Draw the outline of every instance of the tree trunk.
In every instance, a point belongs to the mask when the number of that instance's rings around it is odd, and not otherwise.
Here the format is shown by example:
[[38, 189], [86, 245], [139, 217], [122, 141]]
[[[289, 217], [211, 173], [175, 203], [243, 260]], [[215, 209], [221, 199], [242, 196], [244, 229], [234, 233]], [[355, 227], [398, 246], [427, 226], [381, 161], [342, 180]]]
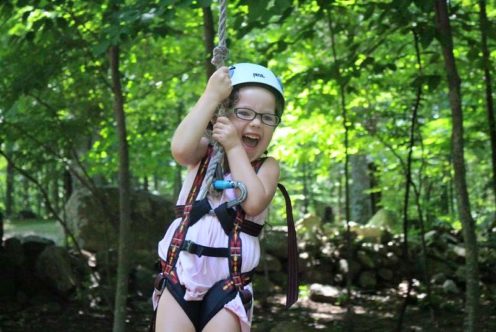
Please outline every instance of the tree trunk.
[[484, 73], [486, 102], [486, 107], [488, 122], [488, 128], [491, 145], [492, 169], [492, 187], [496, 207], [496, 128], [492, 92], [492, 88], [491, 67], [492, 69], [487, 41], [487, 33], [489, 30], [486, 8], [486, 0], [479, 0], [479, 26], [481, 34], [482, 64]]
[[459, 217], [462, 223], [465, 248], [466, 252], [466, 303], [465, 330], [469, 332], [474, 332], [478, 330], [479, 287], [478, 254], [474, 220], [471, 215], [470, 204], [466, 180], [464, 157], [463, 120], [460, 85], [461, 83], [457, 70], [453, 50], [453, 42], [446, 0], [436, 0], [435, 6], [436, 24], [440, 39], [446, 69], [449, 88], [449, 98], [452, 114], [452, 150], [454, 173], [454, 182], [456, 193]]
[[370, 189], [370, 179], [367, 159], [365, 155], [359, 154], [350, 155], [351, 177], [350, 196], [351, 200], [350, 204], [351, 208], [351, 220], [360, 224], [365, 224], [372, 218], [372, 202], [370, 194], [368, 192]]
[[374, 162], [369, 162], [368, 165], [368, 172], [370, 180], [370, 188], [375, 190], [370, 194], [372, 213], [373, 216], [381, 207], [380, 206], [381, 196], [381, 192], [376, 190], [379, 188], [379, 183], [378, 172], [377, 167]]
[[4, 217], [1, 209], [0, 212], [0, 248], [4, 247], [3, 246], [3, 242], [4, 228]]
[[[336, 44], [331, 12], [332, 8], [329, 4], [327, 4], [328, 8], [322, 7], [326, 15], [327, 23], [331, 40], [331, 48], [333, 61], [337, 68], [337, 72], [340, 91], [339, 95], [340, 99], [340, 106], [342, 117], [342, 121], [344, 132], [345, 159], [344, 164], [344, 204], [346, 228], [346, 258], [347, 262], [346, 287], [346, 292], [347, 296], [346, 303], [347, 310], [344, 321], [345, 321], [345, 330], [349, 332], [354, 332], [354, 313], [351, 287], [352, 281], [351, 263], [353, 259], [353, 253], [350, 223], [351, 216], [350, 207], [350, 192], [349, 179], [350, 181], [349, 170], [350, 159], [349, 150], [349, 131], [351, 126], [348, 119], [348, 112], [346, 106], [346, 87], [341, 78], [341, 72], [337, 57]], [[325, 6], [324, 2], [322, 2], [321, 6]]]
[[7, 163], [6, 186], [6, 194], [5, 211], [5, 215], [7, 218], [11, 217], [15, 208], [15, 182], [14, 184], [15, 178], [15, 174], [14, 167], [12, 163], [8, 161]]
[[69, 170], [64, 170], [63, 177], [64, 198], [64, 204], [67, 202], [72, 194], [73, 190], [72, 178], [71, 174]]
[[[403, 320], [411, 295], [412, 286], [414, 274], [411, 268], [411, 260], [409, 254], [409, 246], [408, 233], [410, 226], [409, 208], [410, 202], [410, 189], [414, 188], [415, 197], [419, 215], [418, 217], [421, 230], [422, 253], [421, 257], [421, 261], [424, 273], [424, 279], [427, 290], [428, 298], [430, 301], [430, 281], [427, 277], [427, 270], [425, 265], [426, 259], [424, 228], [422, 215], [419, 202], [420, 195], [415, 186], [412, 176], [413, 153], [416, 141], [415, 134], [418, 130], [419, 125], [418, 120], [418, 115], [422, 94], [422, 87], [418, 85], [416, 91], [416, 97], [412, 107], [412, 111], [408, 149], [405, 173], [405, 191], [403, 205], [403, 236], [404, 238], [402, 250], [402, 256], [405, 264], [408, 268], [407, 273], [408, 282], [407, 291], [403, 301], [399, 308], [398, 320], [395, 331], [403, 331]], [[418, 75], [422, 76], [423, 72], [419, 44], [418, 34], [413, 29], [414, 44], [416, 52], [417, 65], [418, 69]]]
[[302, 177], [301, 182], [303, 185], [303, 213], [304, 215], [308, 213], [309, 209], [310, 199], [310, 193], [309, 186], [308, 182], [309, 182], [308, 170], [308, 166], [306, 161], [302, 161]]
[[119, 50], [118, 46], [111, 46], [109, 50], [109, 56], [111, 71], [112, 83], [112, 87], [114, 98], [114, 111], [117, 124], [118, 143], [119, 147], [119, 213], [120, 219], [118, 261], [114, 313], [113, 332], [120, 332], [125, 331], [126, 302], [128, 293], [129, 266], [130, 234], [131, 215], [130, 210], [130, 175], [125, 113], [124, 112], [124, 100], [121, 85], [121, 81], [119, 69]]

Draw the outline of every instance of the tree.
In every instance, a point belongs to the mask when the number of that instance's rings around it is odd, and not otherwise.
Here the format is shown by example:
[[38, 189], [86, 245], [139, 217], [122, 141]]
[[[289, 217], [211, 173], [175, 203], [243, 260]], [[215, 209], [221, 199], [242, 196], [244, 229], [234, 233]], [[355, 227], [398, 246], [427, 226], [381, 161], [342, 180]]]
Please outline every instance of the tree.
[[494, 106], [492, 92], [491, 60], [489, 55], [488, 42], [488, 37], [487, 35], [489, 28], [486, 9], [486, 0], [479, 0], [479, 26], [481, 38], [482, 62], [482, 67], [484, 74], [486, 109], [488, 124], [488, 130], [490, 138], [491, 146], [492, 176], [492, 184], [493, 194], [495, 201], [495, 208], [496, 206], [496, 122], [494, 114]]
[[130, 199], [130, 181], [129, 158], [126, 125], [126, 119], [124, 111], [124, 100], [122, 92], [119, 68], [119, 48], [116, 44], [109, 48], [109, 56], [112, 80], [112, 89], [114, 96], [114, 110], [117, 126], [119, 149], [119, 217], [120, 221], [119, 232], [118, 265], [117, 271], [116, 288], [114, 312], [114, 319], [113, 332], [125, 331], [125, 319], [128, 290], [129, 268], [130, 228], [131, 222]]
[[453, 42], [447, 5], [446, 0], [436, 0], [435, 5], [436, 27], [439, 34], [446, 69], [448, 88], [449, 86], [449, 99], [452, 115], [452, 150], [454, 174], [454, 178], [459, 217], [463, 226], [463, 233], [466, 252], [466, 305], [465, 303], [466, 317], [465, 321], [466, 327], [466, 331], [473, 332], [477, 331], [479, 322], [478, 318], [479, 312], [479, 285], [478, 252], [475, 230], [475, 223], [471, 214], [469, 197], [466, 179], [464, 152], [462, 98], [460, 86], [461, 80], [458, 74], [456, 63], [453, 51]]

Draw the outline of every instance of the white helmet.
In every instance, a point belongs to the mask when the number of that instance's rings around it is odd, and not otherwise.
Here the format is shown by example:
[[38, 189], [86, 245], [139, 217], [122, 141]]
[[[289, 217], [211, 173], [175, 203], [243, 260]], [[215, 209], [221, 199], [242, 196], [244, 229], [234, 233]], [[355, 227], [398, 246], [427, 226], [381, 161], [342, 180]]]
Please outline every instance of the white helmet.
[[279, 105], [276, 111], [279, 116], [282, 115], [284, 108], [284, 103], [285, 103], [282, 83], [274, 73], [265, 67], [257, 64], [249, 63], [238, 63], [229, 67], [232, 85], [233, 87], [244, 84], [260, 84], [270, 89], [275, 95]]

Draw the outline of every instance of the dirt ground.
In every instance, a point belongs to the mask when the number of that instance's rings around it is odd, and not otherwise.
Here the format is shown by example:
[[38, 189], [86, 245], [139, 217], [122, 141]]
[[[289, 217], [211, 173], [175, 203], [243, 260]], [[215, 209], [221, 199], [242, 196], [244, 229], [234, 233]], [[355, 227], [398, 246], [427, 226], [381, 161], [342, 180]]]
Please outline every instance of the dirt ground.
[[[43, 299], [32, 299], [24, 306], [17, 301], [0, 301], [0, 332], [20, 332], [41, 331], [60, 332], [64, 331], [79, 332], [103, 332], [112, 330], [111, 314], [107, 311], [91, 309], [77, 301], [60, 302]], [[284, 295], [273, 295], [264, 304], [256, 303], [252, 332], [296, 331], [300, 332], [313, 331], [351, 331], [344, 323], [346, 307], [314, 302], [305, 297], [289, 310], [284, 309]], [[353, 331], [394, 331], [396, 324], [396, 314], [400, 299], [392, 290], [372, 294], [356, 293], [354, 299]], [[447, 331], [452, 332], [463, 331], [463, 313], [458, 309], [462, 307], [462, 300], [456, 297], [447, 298], [445, 303], [433, 313], [435, 319], [433, 324], [431, 311], [423, 308], [417, 303], [408, 306], [402, 331]], [[128, 313], [128, 331], [142, 332], [147, 331], [151, 317], [151, 306], [146, 300], [134, 300], [130, 302]], [[496, 305], [483, 299], [481, 309], [481, 327], [479, 331], [496, 331]]]

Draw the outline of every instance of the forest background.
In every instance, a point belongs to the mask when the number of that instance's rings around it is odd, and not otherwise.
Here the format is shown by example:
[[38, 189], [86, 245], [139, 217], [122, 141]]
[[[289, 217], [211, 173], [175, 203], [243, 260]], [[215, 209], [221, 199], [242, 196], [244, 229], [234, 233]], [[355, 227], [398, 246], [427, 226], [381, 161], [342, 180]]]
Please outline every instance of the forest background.
[[[295, 220], [313, 214], [330, 223], [350, 226], [349, 221], [365, 224], [381, 209], [394, 216], [394, 223], [384, 226], [414, 242], [421, 242], [422, 234], [444, 225], [463, 234], [467, 255], [466, 323], [470, 331], [477, 320], [478, 282], [477, 255], [480, 248], [494, 248], [496, 197], [496, 135], [491, 77], [496, 59], [496, 2], [480, 0], [440, 1], [418, 0], [362, 1], [286, 0], [262, 1], [229, 1], [228, 16], [228, 63], [249, 62], [264, 64], [281, 76], [288, 104], [281, 124], [276, 130], [269, 154], [282, 161], [281, 182], [287, 186], [293, 201]], [[210, 1], [121, 1], [19, 0], [0, 3], [0, 64], [0, 208], [7, 219], [15, 220], [21, 211], [30, 211], [43, 218], [63, 220], [65, 203], [75, 189], [87, 186], [120, 186], [121, 202], [125, 202], [129, 191], [141, 189], [173, 199], [177, 196], [184, 170], [175, 163], [170, 153], [170, 139], [177, 124], [198, 98], [211, 71], [211, 51], [216, 41], [217, 4]], [[283, 223], [283, 201], [277, 196], [268, 220], [275, 225]], [[129, 221], [129, 211], [121, 204], [121, 227]]]

